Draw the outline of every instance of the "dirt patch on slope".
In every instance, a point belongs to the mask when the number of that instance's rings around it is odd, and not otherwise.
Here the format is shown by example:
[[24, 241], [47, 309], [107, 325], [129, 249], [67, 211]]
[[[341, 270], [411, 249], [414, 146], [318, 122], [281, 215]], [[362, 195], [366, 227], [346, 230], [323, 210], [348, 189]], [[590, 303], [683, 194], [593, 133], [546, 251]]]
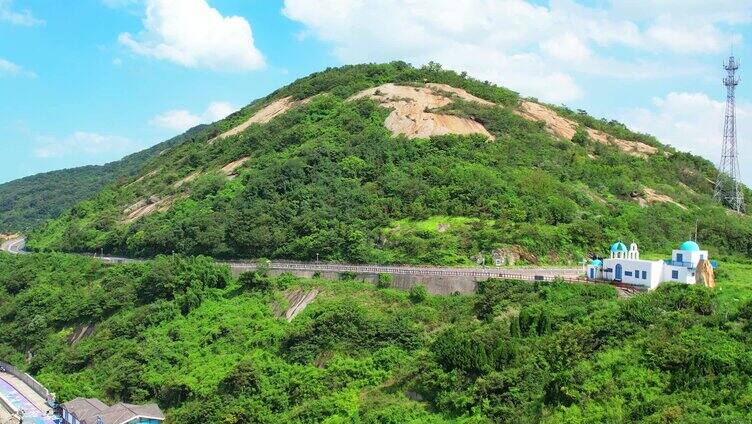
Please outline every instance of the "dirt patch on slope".
[[200, 175], [201, 175], [201, 171], [196, 171], [179, 180], [173, 184], [173, 188], [179, 188], [187, 183], [191, 182], [192, 181]]
[[86, 324], [79, 324], [67, 338], [68, 345], [72, 346], [89, 337], [93, 334], [95, 329], [95, 325], [91, 323]]
[[287, 306], [285, 309], [281, 303], [275, 303], [272, 307], [274, 316], [278, 318], [284, 317], [289, 323], [298, 315], [317, 297], [320, 291], [317, 287], [311, 290], [307, 290], [300, 288], [291, 291], [289, 290], [284, 293], [284, 297], [287, 302]]
[[385, 121], [385, 125], [394, 135], [402, 134], [409, 138], [427, 138], [434, 135], [455, 134], [467, 135], [472, 134], [481, 134], [491, 139], [495, 139], [483, 125], [470, 119], [456, 116], [436, 113], [429, 111], [450, 104], [455, 96], [467, 101], [473, 101], [486, 106], [494, 106], [491, 102], [475, 97], [463, 90], [442, 84], [430, 84], [424, 87], [403, 86], [390, 83], [362, 91], [347, 100], [352, 100], [367, 97], [375, 100], [383, 106], [393, 109]]
[[135, 180], [130, 183], [126, 184], [125, 187], [127, 187], [145, 180], [150, 178], [158, 174], [161, 170], [161, 167], [160, 169], [156, 169], [149, 172], [141, 176]]
[[233, 179], [238, 175], [235, 171], [251, 158], [248, 155], [247, 157], [243, 157], [239, 159], [228, 164], [221, 168], [221, 170], [229, 179]]
[[[544, 122], [548, 131], [553, 134], [559, 137], [567, 140], [571, 140], [580, 124], [576, 122], [561, 116], [551, 109], [543, 105], [534, 102], [526, 101], [522, 101], [516, 113], [521, 116], [529, 120]], [[586, 128], [590, 138], [603, 144], [610, 144], [633, 156], [643, 157], [657, 153], [657, 148], [643, 143], [615, 138], [601, 131], [589, 128]]]
[[157, 196], [152, 196], [140, 200], [126, 208], [123, 212], [124, 218], [123, 222], [130, 223], [138, 219], [156, 212], [163, 212], [168, 210], [180, 197], [177, 195], [172, 195], [161, 198]]
[[434, 89], [434, 92], [444, 92], [452, 94], [457, 97], [463, 100], [468, 101], [474, 102], [478, 103], [482, 105], [491, 107], [496, 106], [496, 104], [487, 100], [480, 98], [469, 93], [463, 89], [457, 88], [446, 84], [434, 83], [427, 83], [426, 86], [430, 88]]
[[654, 189], [648, 188], [644, 188], [643, 191], [644, 195], [641, 197], [637, 197], [636, 199], [638, 203], [641, 207], [646, 207], [653, 204], [660, 203], [672, 203], [685, 210], [688, 208], [677, 202], [672, 198], [670, 196], [658, 193]]
[[210, 140], [209, 143], [213, 143], [216, 139], [223, 139], [241, 133], [254, 124], [261, 124], [270, 122], [274, 118], [284, 113], [297, 106], [305, 104], [309, 102], [311, 98], [309, 98], [302, 100], [293, 100], [291, 96], [289, 96], [270, 103], [252, 115], [248, 120]]
[[18, 238], [21, 236], [18, 234], [10, 234], [2, 233], [4, 234], [0, 234], [0, 242], [3, 242], [13, 240]]

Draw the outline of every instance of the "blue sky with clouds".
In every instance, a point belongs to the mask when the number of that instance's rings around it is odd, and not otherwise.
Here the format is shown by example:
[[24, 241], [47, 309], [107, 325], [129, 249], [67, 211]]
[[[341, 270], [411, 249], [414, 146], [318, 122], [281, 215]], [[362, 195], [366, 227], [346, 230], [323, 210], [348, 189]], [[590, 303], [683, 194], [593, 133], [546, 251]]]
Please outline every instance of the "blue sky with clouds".
[[52, 169], [107, 162], [165, 140], [198, 123], [211, 122], [297, 78], [332, 65], [400, 59], [419, 65], [431, 60], [517, 90], [524, 95], [588, 110], [591, 114], [619, 120], [640, 131], [652, 133], [666, 143], [717, 161], [721, 140], [724, 94], [721, 63], [732, 48], [742, 62], [742, 83], [738, 90], [739, 133], [743, 179], [752, 184], [752, 77], [747, 84], [745, 75], [752, 75], [752, 0], [611, 0], [577, 1], [465, 0], [0, 0], [0, 182]]

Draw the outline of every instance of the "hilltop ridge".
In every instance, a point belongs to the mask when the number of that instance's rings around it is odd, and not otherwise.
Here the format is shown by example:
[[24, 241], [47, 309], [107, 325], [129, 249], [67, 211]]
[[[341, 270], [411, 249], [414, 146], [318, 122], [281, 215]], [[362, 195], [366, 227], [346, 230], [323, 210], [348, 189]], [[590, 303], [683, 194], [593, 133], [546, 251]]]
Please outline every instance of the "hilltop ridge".
[[41, 173], [0, 184], [0, 233], [9, 233], [21, 231], [28, 231], [50, 219], [56, 218], [79, 202], [95, 195], [107, 185], [115, 182], [119, 179], [133, 178], [147, 162], [156, 156], [204, 129], [205, 125], [200, 125], [186, 131], [185, 133], [123, 158], [103, 165], [90, 165]]
[[601, 251], [616, 238], [638, 241], [645, 250], [665, 249], [688, 236], [698, 220], [700, 239], [716, 253], [752, 255], [752, 225], [748, 217], [731, 215], [712, 202], [712, 183], [716, 170], [709, 161], [665, 146], [649, 135], [635, 133], [616, 121], [599, 120], [569, 109], [520, 98], [517, 93], [431, 64], [418, 69], [402, 62], [331, 68], [298, 80], [249, 105], [148, 162], [139, 174], [110, 187], [29, 235], [29, 247], [36, 250], [105, 251], [136, 256], [149, 256], [173, 251], [219, 257], [256, 257], [341, 260], [353, 262], [467, 264], [479, 253], [517, 256], [528, 262], [574, 262], [591, 253]]

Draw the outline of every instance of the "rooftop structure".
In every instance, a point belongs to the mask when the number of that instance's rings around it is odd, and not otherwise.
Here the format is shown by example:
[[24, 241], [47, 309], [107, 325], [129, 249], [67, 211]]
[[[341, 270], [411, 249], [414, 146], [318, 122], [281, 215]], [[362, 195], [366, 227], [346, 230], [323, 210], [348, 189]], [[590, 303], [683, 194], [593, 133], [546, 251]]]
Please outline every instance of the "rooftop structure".
[[166, 418], [157, 404], [139, 405], [135, 405], [123, 403], [118, 403], [112, 406], [109, 406], [97, 399], [76, 398], [61, 405], [64, 424], [159, 424]]
[[[602, 260], [598, 259], [593, 260], [587, 267], [587, 275], [589, 279], [610, 281], [637, 286], [646, 289], [655, 289], [661, 282], [672, 281], [687, 284], [702, 283], [708, 285], [715, 284], [712, 270], [715, 266], [714, 261], [709, 261], [708, 252], [700, 249], [699, 245], [694, 241], [688, 240], [672, 251], [671, 259], [653, 261], [640, 259], [640, 251], [634, 242], [627, 248], [623, 242], [615, 242], [610, 249], [610, 257]], [[702, 274], [698, 276], [698, 268], [702, 270]]]

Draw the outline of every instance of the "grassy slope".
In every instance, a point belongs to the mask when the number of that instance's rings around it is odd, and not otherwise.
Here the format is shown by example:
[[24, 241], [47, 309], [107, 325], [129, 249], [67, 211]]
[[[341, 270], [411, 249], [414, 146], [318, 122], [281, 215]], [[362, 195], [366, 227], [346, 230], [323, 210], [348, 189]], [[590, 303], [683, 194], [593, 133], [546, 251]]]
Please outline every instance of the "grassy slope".
[[[96, 396], [111, 401], [157, 401], [166, 410], [171, 423], [222, 422], [358, 423], [623, 422], [659, 423], [748, 422], [750, 409], [752, 304], [749, 287], [752, 265], [724, 263], [716, 294], [701, 287], [671, 286], [621, 302], [611, 287], [549, 283], [490, 282], [479, 295], [414, 298], [407, 293], [352, 281], [301, 280], [290, 276], [271, 280], [271, 292], [243, 287], [205, 259], [164, 258], [144, 264], [107, 267], [87, 258], [64, 255], [0, 256], [0, 357], [22, 365], [26, 351], [34, 356], [25, 366], [64, 401], [77, 396]], [[273, 318], [270, 305], [279, 301], [281, 290], [300, 287], [320, 287], [324, 292], [292, 324]], [[95, 324], [95, 334], [72, 347], [65, 340], [77, 324]]]
[[188, 131], [182, 135], [158, 144], [148, 149], [132, 154], [114, 162], [99, 166], [93, 165], [42, 173], [8, 182], [0, 185], [0, 232], [7, 233], [27, 231], [52, 218], [56, 218], [76, 204], [93, 196], [109, 184], [131, 178], [139, 173], [143, 165], [163, 151], [169, 149], [202, 130], [204, 126], [199, 126]]
[[[638, 242], [644, 251], [666, 252], [691, 235], [698, 220], [700, 241], [714, 254], [752, 255], [752, 219], [728, 214], [711, 200], [714, 167], [708, 161], [661, 145], [651, 136], [633, 133], [617, 122], [600, 120], [562, 109], [563, 114], [619, 137], [646, 142], [659, 148], [659, 153], [644, 159], [627, 155], [616, 148], [592, 142], [581, 145], [551, 137], [540, 124], [524, 120], [512, 111], [519, 100], [515, 93], [433, 66], [415, 69], [401, 63], [381, 65], [359, 65], [327, 70], [294, 82], [206, 129], [201, 135], [149, 163], [141, 175], [156, 174], [139, 182], [134, 179], [110, 188], [31, 235], [28, 247], [39, 250], [89, 251], [102, 249], [127, 255], [147, 256], [174, 251], [215, 256], [311, 259], [318, 255], [323, 259], [362, 262], [390, 262], [467, 264], [478, 251], [488, 255], [495, 249], [523, 251], [539, 262], [576, 262], [590, 252], [603, 252], [615, 238]], [[443, 111], [475, 118], [497, 137], [495, 144], [478, 137], [443, 136], [420, 141], [390, 136], [382, 124], [388, 111], [367, 100], [343, 101], [357, 91], [386, 82], [413, 84], [425, 81], [448, 83], [500, 104], [492, 109], [456, 100]], [[323, 94], [264, 125], [255, 125], [242, 134], [209, 144], [205, 141], [241, 122], [270, 101], [288, 96], [300, 99]], [[123, 223], [123, 209], [153, 195], [176, 201], [170, 211], [154, 214], [133, 223]], [[647, 187], [669, 195], [688, 209], [666, 203], [640, 208], [631, 196]], [[235, 180], [227, 183], [216, 170], [243, 156], [251, 157]], [[174, 183], [196, 171], [202, 176], [176, 189]], [[442, 223], [451, 223], [445, 232], [437, 229]]]

